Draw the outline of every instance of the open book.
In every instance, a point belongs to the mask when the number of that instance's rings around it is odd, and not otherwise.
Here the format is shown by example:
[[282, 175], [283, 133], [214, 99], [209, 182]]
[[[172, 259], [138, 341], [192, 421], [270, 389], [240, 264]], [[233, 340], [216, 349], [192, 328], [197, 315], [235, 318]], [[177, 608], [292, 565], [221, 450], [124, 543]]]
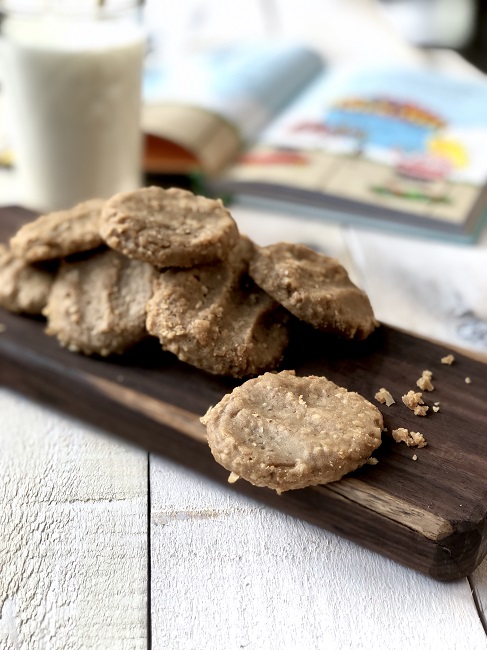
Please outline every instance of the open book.
[[479, 233], [487, 210], [487, 121], [487, 82], [466, 80], [415, 68], [348, 69], [328, 70], [316, 53], [296, 45], [256, 44], [214, 51], [169, 72], [146, 77], [143, 129], [149, 135], [145, 161], [149, 171], [178, 172], [201, 169], [212, 192], [249, 204], [350, 223], [373, 225], [471, 242]]

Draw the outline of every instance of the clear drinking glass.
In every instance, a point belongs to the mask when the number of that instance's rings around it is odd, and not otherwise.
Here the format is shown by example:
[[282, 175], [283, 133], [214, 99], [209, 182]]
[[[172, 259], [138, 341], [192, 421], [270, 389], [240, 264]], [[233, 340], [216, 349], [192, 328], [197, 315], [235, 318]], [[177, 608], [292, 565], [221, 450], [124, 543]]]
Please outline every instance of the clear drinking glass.
[[139, 21], [136, 1], [116, 0], [102, 2], [93, 0], [57, 1], [36, 0], [3, 2], [0, 6], [6, 16], [2, 23], [1, 52], [5, 90], [5, 106], [21, 193], [21, 201], [26, 206], [43, 211], [67, 208], [82, 200], [95, 197], [108, 197], [119, 191], [136, 189], [141, 184], [141, 137], [140, 124], [141, 82], [145, 42], [144, 33]]

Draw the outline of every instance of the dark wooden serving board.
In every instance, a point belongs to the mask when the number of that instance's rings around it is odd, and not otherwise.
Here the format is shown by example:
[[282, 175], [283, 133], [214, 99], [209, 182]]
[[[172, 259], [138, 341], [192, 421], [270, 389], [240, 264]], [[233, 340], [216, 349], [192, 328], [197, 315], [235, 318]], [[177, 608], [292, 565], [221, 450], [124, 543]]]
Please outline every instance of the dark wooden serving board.
[[[453, 366], [441, 364], [440, 359], [451, 350], [382, 325], [367, 341], [358, 344], [340, 343], [305, 327], [296, 332], [284, 365], [302, 374], [321, 374], [373, 401], [375, 392], [384, 385], [399, 402], [389, 408], [380, 405], [388, 431], [399, 426], [424, 433], [429, 445], [419, 450], [395, 443], [388, 432], [383, 433], [383, 443], [375, 455], [380, 462], [375, 466], [367, 465], [341, 481], [329, 485], [287, 492], [280, 496], [268, 489], [256, 488], [242, 480], [229, 487], [334, 532], [437, 579], [448, 580], [468, 575], [481, 561], [487, 552], [487, 365], [457, 354]], [[238, 382], [210, 375], [177, 361], [173, 355], [163, 353], [155, 339], [149, 339], [122, 357], [108, 360], [82, 357], [62, 349], [54, 339], [43, 334], [43, 321], [10, 314], [0, 309], [0, 321], [6, 328], [0, 335], [0, 382], [133, 442], [150, 451], [167, 456], [204, 473], [216, 481], [225, 482], [229, 474], [213, 461], [199, 417]], [[412, 388], [424, 369], [430, 369], [434, 375], [435, 392], [425, 394], [427, 404], [440, 401], [440, 411], [423, 418], [414, 415], [400, 401], [401, 396]], [[0, 209], [0, 240], [4, 240], [32, 214], [18, 208]]]

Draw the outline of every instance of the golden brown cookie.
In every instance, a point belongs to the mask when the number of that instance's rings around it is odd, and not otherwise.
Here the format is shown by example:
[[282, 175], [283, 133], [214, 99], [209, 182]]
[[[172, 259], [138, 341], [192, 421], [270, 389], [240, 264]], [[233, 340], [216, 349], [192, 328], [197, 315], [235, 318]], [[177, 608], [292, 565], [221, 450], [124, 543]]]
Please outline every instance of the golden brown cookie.
[[23, 225], [9, 243], [15, 255], [31, 262], [40, 261], [64, 257], [71, 254], [91, 250], [103, 244], [103, 241], [99, 233], [99, 221], [102, 207], [105, 201], [101, 199], [92, 199], [79, 204], [68, 210], [53, 212], [40, 216], [34, 221]]
[[381, 442], [383, 423], [381, 412], [357, 393], [348, 391], [323, 377], [312, 376], [297, 377], [292, 370], [278, 373], [268, 373], [247, 381], [228, 394], [200, 420], [206, 425], [209, 445], [216, 460], [233, 474], [232, 478], [240, 477], [258, 486], [266, 486], [281, 492], [335, 481], [364, 464]]
[[0, 305], [11, 312], [39, 315], [45, 306], [55, 274], [39, 266], [34, 266], [17, 257], [5, 246], [0, 243]]
[[109, 246], [132, 258], [148, 262], [160, 268], [169, 267], [187, 267], [214, 262], [226, 258], [230, 249], [237, 243], [239, 235], [235, 222], [220, 200], [212, 200], [181, 189], [173, 188], [165, 190], [159, 187], [148, 187], [136, 191], [117, 194], [108, 201], [103, 210], [100, 231], [103, 238]]
[[279, 243], [265, 247], [256, 247], [249, 271], [256, 283], [298, 318], [321, 330], [338, 334], [346, 338], [365, 339], [377, 325], [370, 302], [366, 294], [352, 283], [345, 269], [337, 260], [320, 254], [301, 244]]
[[145, 323], [145, 306], [152, 294], [154, 280], [158, 272], [148, 264], [132, 260], [114, 251], [105, 250], [80, 261], [63, 261], [51, 291], [44, 313], [48, 319], [47, 334], [56, 336], [61, 344], [71, 350], [89, 355], [94, 354], [105, 356], [115, 353], [121, 353], [146, 336]]
[[253, 245], [246, 238], [242, 238], [226, 262], [180, 270], [169, 269], [161, 273], [152, 298], [147, 305], [147, 330], [159, 338], [164, 349], [177, 355], [179, 359], [211, 373], [241, 377], [253, 375], [277, 367], [289, 340], [285, 312], [274, 300], [253, 283], [247, 274], [248, 264]]

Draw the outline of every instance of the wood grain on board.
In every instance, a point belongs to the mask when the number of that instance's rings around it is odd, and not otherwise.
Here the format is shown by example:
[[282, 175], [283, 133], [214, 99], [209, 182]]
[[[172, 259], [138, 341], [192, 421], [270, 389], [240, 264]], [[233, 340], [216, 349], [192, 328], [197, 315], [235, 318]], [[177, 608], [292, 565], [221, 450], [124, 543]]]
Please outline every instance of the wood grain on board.
[[[406, 565], [443, 581], [467, 575], [477, 567], [487, 552], [487, 488], [484, 481], [487, 471], [487, 366], [460, 355], [451, 367], [440, 363], [448, 349], [384, 326], [363, 343], [341, 343], [306, 327], [297, 330], [284, 365], [302, 374], [321, 374], [373, 401], [374, 393], [384, 385], [398, 402], [390, 407], [380, 406], [387, 429], [377, 454], [378, 466], [365, 466], [342, 481], [325, 486], [287, 492], [280, 496], [270, 490], [253, 487], [241, 479], [231, 488], [346, 537]], [[82, 357], [60, 348], [57, 341], [43, 334], [43, 322], [2, 312], [0, 320], [7, 328], [0, 336], [0, 382], [130, 440], [152, 452], [162, 454], [201, 471], [217, 481], [226, 482], [228, 473], [212, 460], [199, 417], [238, 382], [210, 375], [177, 361], [173, 355], [163, 353], [155, 339], [149, 339], [122, 357], [106, 360]], [[424, 395], [426, 403], [440, 402], [440, 411], [424, 418], [413, 415], [401, 402], [401, 395], [412, 389], [424, 368], [433, 371], [435, 391]], [[399, 426], [424, 433], [429, 446], [418, 450], [393, 442], [389, 432]], [[5, 239], [29, 214], [20, 209], [0, 210], [0, 239]]]

